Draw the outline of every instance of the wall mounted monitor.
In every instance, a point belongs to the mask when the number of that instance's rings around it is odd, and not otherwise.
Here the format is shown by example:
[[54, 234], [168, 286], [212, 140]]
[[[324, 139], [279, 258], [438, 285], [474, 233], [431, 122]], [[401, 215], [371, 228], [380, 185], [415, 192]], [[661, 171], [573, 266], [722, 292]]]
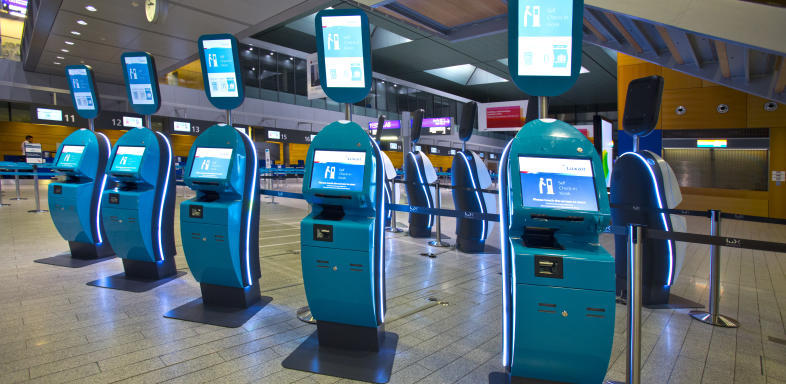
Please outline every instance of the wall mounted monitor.
[[539, 96], [556, 96], [565, 92], [574, 84], [579, 74], [581, 65], [581, 49], [583, 37], [582, 24], [584, 0], [509, 0], [508, 5], [509, 26], [508, 30], [509, 58], [509, 70], [514, 83], [527, 94]]
[[151, 115], [157, 112], [160, 107], [160, 93], [154, 59], [151, 55], [145, 52], [126, 52], [121, 55], [121, 63], [123, 68], [127, 94], [132, 108], [137, 112], [144, 115]]
[[39, 120], [55, 121], [59, 122], [63, 120], [63, 115], [62, 111], [58, 109], [40, 108], [36, 108], [36, 115]]
[[438, 154], [439, 152], [438, 148], [434, 147], [431, 147], [430, 149], [430, 153], [434, 154]]
[[450, 149], [450, 155], [454, 155], [456, 154], [456, 150], [454, 149]]
[[143, 119], [139, 117], [123, 116], [122, 119], [122, 123], [123, 127], [136, 128], [142, 128], [143, 126]]
[[280, 140], [281, 138], [281, 133], [280, 131], [276, 131], [270, 130], [267, 135], [268, 137], [268, 139], [276, 140]]
[[188, 133], [192, 132], [191, 131], [191, 125], [189, 122], [175, 121], [173, 123], [173, 128], [175, 132]]
[[66, 66], [66, 73], [71, 93], [73, 104], [78, 114], [84, 118], [89, 119], [95, 118], [98, 114], [100, 108], [94, 81], [92, 70], [89, 66], [83, 65]]
[[57, 168], [68, 168], [73, 169], [78, 166], [85, 148], [84, 146], [64, 145], [61, 151], [61, 154], [56, 165]]
[[138, 172], [146, 148], [142, 146], [118, 146], [110, 171], [113, 172], [125, 172], [134, 173]]
[[310, 189], [321, 189], [341, 191], [358, 192], [362, 190], [364, 177], [366, 153], [361, 151], [344, 151], [322, 150], [315, 150], [311, 175]]
[[399, 148], [397, 143], [390, 143], [389, 146], [390, 149], [393, 150], [397, 150]]
[[211, 103], [218, 109], [233, 109], [241, 105], [244, 99], [244, 89], [239, 77], [240, 69], [238, 55], [238, 46], [236, 38], [229, 34], [201, 35], [198, 44], [206, 95]]
[[197, 147], [195, 153], [190, 174], [190, 178], [221, 179], [226, 179], [231, 160], [233, 149], [229, 148]]
[[420, 149], [422, 149], [420, 145], [415, 145], [415, 151], [417, 152], [422, 150]]
[[563, 210], [598, 211], [597, 195], [591, 159], [579, 159], [519, 156], [519, 165], [522, 199], [522, 203], [525, 207]]
[[337, 102], [354, 103], [364, 99], [371, 87], [371, 62], [368, 19], [365, 13], [358, 9], [330, 9], [321, 11], [316, 15], [315, 24], [319, 68], [322, 81], [322, 87], [328, 97]]

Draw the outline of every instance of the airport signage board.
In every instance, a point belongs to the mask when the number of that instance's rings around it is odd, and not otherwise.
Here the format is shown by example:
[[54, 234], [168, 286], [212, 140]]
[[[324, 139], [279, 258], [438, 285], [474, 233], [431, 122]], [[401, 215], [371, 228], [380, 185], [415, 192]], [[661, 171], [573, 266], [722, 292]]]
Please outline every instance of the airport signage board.
[[69, 107], [41, 105], [34, 104], [30, 106], [31, 118], [31, 123], [38, 124], [57, 125], [73, 127], [87, 127], [88, 123], [85, 119], [78, 115], [74, 109]]
[[95, 124], [96, 129], [105, 129], [128, 130], [135, 128], [139, 128], [143, 127], [144, 123], [143, 115], [134, 113], [130, 113], [109, 111], [105, 111], [96, 119]]
[[229, 34], [214, 34], [212, 35], [202, 35], [198, 41], [198, 47], [206, 95], [210, 101], [216, 108], [228, 110], [236, 108], [244, 102], [244, 88], [240, 76], [240, 70], [238, 54], [238, 44], [236, 38]]
[[525, 123], [528, 104], [528, 100], [518, 100], [512, 101], [488, 103], [478, 103], [478, 131], [519, 131]]
[[123, 69], [128, 99], [132, 108], [137, 112], [143, 115], [151, 115], [156, 113], [159, 109], [161, 104], [159, 87], [154, 59], [149, 53], [143, 52], [126, 52], [121, 55], [121, 62]]
[[509, 70], [514, 83], [527, 94], [538, 96], [557, 96], [569, 90], [575, 82], [580, 72], [581, 65], [583, 33], [582, 27], [584, 0], [509, 0], [508, 5], [508, 32]]
[[202, 132], [211, 126], [218, 123], [214, 122], [201, 120], [174, 118], [166, 118], [165, 129], [169, 134], [198, 136]]
[[320, 83], [327, 97], [337, 102], [344, 103], [353, 103], [363, 100], [370, 91], [372, 80], [369, 25], [367, 15], [359, 9], [326, 9], [317, 13], [315, 23]]
[[73, 105], [79, 115], [87, 119], [91, 119], [96, 118], [100, 110], [99, 101], [97, 95], [93, 73], [91, 67], [86, 65], [72, 65], [65, 68], [67, 77], [69, 84]]

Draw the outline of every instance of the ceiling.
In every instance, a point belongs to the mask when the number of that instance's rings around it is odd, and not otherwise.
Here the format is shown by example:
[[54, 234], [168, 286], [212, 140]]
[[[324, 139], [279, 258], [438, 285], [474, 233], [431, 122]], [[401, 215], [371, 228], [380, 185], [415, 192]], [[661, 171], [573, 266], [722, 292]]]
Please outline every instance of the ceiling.
[[[469, 0], [401, 0], [396, 2], [385, 2], [387, 8], [366, 8], [372, 28], [372, 65], [375, 72], [415, 83], [481, 102], [524, 99], [528, 97], [511, 82], [506, 64], [499, 60], [507, 58], [507, 30], [454, 41], [446, 39], [441, 31], [461, 29], [481, 18], [495, 20], [501, 18], [507, 23], [507, 5], [500, 0], [479, 1]], [[586, 43], [583, 47], [582, 64], [589, 72], [581, 75], [572, 89], [563, 95], [551, 98], [551, 106], [576, 106], [581, 109], [616, 108], [616, 54]], [[308, 53], [316, 52], [312, 14], [254, 35], [256, 39]], [[463, 64], [470, 64], [506, 80], [502, 82], [474, 85], [459, 84], [424, 71]], [[411, 19], [403, 20], [387, 10], [394, 4], [406, 5], [410, 15], [417, 11], [441, 15], [435, 20], [418, 19], [423, 23], [413, 23]], [[375, 38], [379, 30], [402, 37], [410, 41], [394, 45], [378, 44]], [[343, 2], [333, 7], [357, 7], [353, 2]], [[454, 12], [444, 12], [447, 8]]]

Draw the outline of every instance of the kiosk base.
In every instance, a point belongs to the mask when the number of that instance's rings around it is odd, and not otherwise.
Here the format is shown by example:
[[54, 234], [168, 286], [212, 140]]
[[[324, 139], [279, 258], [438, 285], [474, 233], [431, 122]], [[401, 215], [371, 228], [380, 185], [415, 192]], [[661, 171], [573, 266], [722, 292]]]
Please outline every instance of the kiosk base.
[[125, 272], [95, 280], [87, 283], [87, 285], [104, 288], [120, 290], [138, 293], [148, 291], [180, 277], [184, 276], [187, 272], [177, 272], [166, 277], [155, 279], [140, 278], [140, 277], [130, 275], [128, 272]]
[[554, 381], [531, 379], [524, 378], [512, 376], [508, 373], [498, 372], [493, 372], [489, 374], [489, 384], [565, 384], [563, 383]]
[[318, 339], [320, 346], [334, 348], [375, 352], [379, 351], [380, 347], [383, 343], [385, 338], [384, 325], [376, 327], [366, 327], [337, 323], [317, 320], [317, 329]]
[[34, 260], [35, 262], [45, 264], [73, 268], [81, 268], [89, 265], [108, 260], [114, 257], [114, 252], [107, 242], [97, 245], [89, 243], [74, 242], [68, 241], [70, 252], [57, 255], [52, 257]]
[[394, 333], [384, 332], [383, 339], [378, 352], [335, 348], [320, 345], [320, 338], [318, 330], [310, 336], [299, 346], [281, 363], [284, 368], [360, 381], [374, 383], [386, 383], [390, 380], [398, 339], [398, 335]]
[[241, 326], [274, 299], [270, 297], [261, 295], [258, 281], [255, 284], [244, 289], [240, 288], [201, 284], [202, 298], [196, 299], [166, 313], [164, 317], [231, 328], [236, 328]]
[[650, 309], [674, 309], [697, 308], [705, 308], [702, 304], [670, 293], [667, 303], [660, 304], [658, 303], [653, 303], [643, 304], [643, 307]]

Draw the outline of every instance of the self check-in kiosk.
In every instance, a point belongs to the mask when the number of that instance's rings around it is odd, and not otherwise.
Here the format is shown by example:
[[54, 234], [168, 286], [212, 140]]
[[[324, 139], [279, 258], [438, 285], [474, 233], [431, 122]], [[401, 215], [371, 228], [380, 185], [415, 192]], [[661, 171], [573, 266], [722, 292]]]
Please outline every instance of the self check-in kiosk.
[[[437, 174], [427, 155], [418, 149], [416, 145], [419, 140], [424, 113], [424, 109], [418, 109], [413, 114], [411, 133], [412, 150], [404, 155], [404, 166], [405, 182], [409, 206], [436, 208], [436, 191], [433, 185], [437, 180]], [[432, 227], [435, 221], [434, 215], [409, 213], [409, 236], [417, 238], [431, 237]]]
[[591, 142], [573, 126], [557, 120], [543, 119], [527, 123], [504, 150], [500, 164], [500, 214], [503, 286], [503, 365], [507, 368], [513, 382], [519, 379], [531, 379], [570, 383], [600, 383], [604, 378], [610, 357], [615, 317], [614, 260], [598, 243], [598, 236], [609, 223], [609, 207], [601, 161]]
[[[466, 142], [470, 139], [477, 115], [477, 103], [471, 102], [463, 105], [459, 136], [463, 143], [463, 148], [454, 155], [451, 170], [451, 177], [453, 189], [452, 193], [454, 204], [457, 210], [466, 212], [497, 213], [497, 206], [496, 197], [493, 193], [483, 192], [483, 189], [489, 188], [492, 184], [489, 171], [482, 159], [473, 151], [466, 149]], [[470, 253], [483, 252], [486, 240], [493, 229], [493, 223], [483, 220], [473, 220], [459, 217], [456, 221], [456, 248], [463, 252]]]
[[101, 201], [107, 181], [106, 167], [111, 148], [109, 141], [105, 135], [94, 132], [94, 119], [101, 110], [91, 67], [84, 65], [66, 66], [66, 74], [70, 87], [72, 102], [78, 114], [89, 121], [89, 129], [79, 129], [71, 134], [63, 141], [58, 149], [53, 168], [61, 174], [60, 180], [51, 182], [48, 187], [48, 201], [52, 219], [56, 228], [63, 238], [68, 241], [70, 254], [35, 260], [41, 263], [71, 267], [81, 267], [114, 254], [101, 221]]
[[[687, 229], [684, 217], [662, 211], [678, 206], [682, 199], [678, 181], [671, 167], [656, 153], [639, 149], [634, 143], [634, 150], [623, 154], [615, 161], [611, 176], [610, 192], [612, 220], [617, 225], [625, 226], [634, 223], [661, 230], [683, 232]], [[685, 243], [668, 240], [651, 239], [645, 242], [642, 258], [642, 304], [649, 306], [665, 306], [698, 307], [701, 305], [670, 294], [670, 289], [680, 272], [685, 254]], [[623, 118], [623, 128], [626, 133], [632, 135], [636, 144], [639, 137], [648, 135], [657, 125], [664, 79], [658, 75], [634, 80], [629, 84]], [[617, 288], [618, 294], [624, 295], [627, 278], [626, 236], [615, 235]]]

